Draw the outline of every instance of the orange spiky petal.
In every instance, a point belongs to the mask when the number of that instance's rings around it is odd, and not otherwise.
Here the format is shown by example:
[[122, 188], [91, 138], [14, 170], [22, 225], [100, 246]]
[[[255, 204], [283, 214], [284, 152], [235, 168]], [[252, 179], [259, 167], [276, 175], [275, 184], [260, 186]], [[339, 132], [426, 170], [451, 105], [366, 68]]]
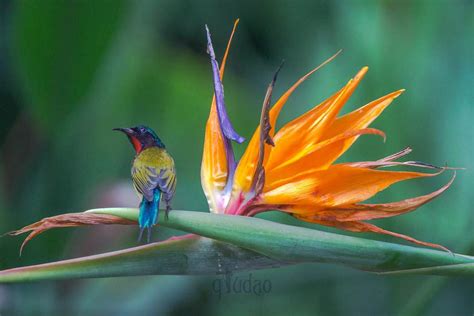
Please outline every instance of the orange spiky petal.
[[[370, 232], [388, 235], [403, 239], [415, 244], [428, 247], [440, 249], [448, 252], [452, 253], [449, 249], [443, 246], [438, 244], [421, 241], [406, 235], [401, 234], [389, 231], [381, 228], [375, 225], [364, 222], [358, 221], [348, 222], [344, 222], [321, 220], [311, 220], [312, 223], [333, 227], [353, 232]], [[306, 221], [304, 217], [297, 216], [298, 218]]]
[[285, 125], [275, 136], [275, 147], [270, 156], [267, 164], [267, 168], [271, 168], [296, 161], [305, 156], [311, 151], [311, 147], [319, 141], [326, 130], [333, 122], [341, 109], [353, 93], [368, 70], [368, 67], [363, 67], [356, 75], [353, 79], [349, 81], [343, 89], [338, 93], [329, 99], [333, 102], [323, 102], [321, 107], [317, 107], [298, 118]]
[[385, 133], [379, 130], [371, 128], [365, 128], [365, 129], [350, 131], [319, 143], [314, 146], [311, 152], [289, 165], [275, 168], [267, 168], [267, 183], [266, 188], [269, 190], [287, 182], [287, 178], [292, 178], [302, 173], [307, 174], [308, 170], [314, 171], [324, 169], [323, 167], [328, 166], [336, 159], [346, 140], [357, 136], [370, 134], [382, 136], [385, 141]]
[[315, 212], [320, 219], [328, 219], [340, 221], [356, 221], [377, 219], [391, 217], [410, 212], [429, 202], [437, 197], [447, 190], [452, 184], [456, 176], [455, 172], [450, 181], [439, 189], [428, 194], [396, 202], [379, 204], [358, 204], [348, 205], [336, 208], [328, 209]]
[[274, 188], [270, 183], [266, 183], [263, 196], [260, 203], [264, 204], [279, 205], [310, 205], [315, 209], [322, 209], [357, 203], [364, 201], [393, 184], [405, 180], [423, 177], [430, 177], [440, 173], [431, 174], [416, 172], [389, 171], [364, 168], [351, 167], [343, 164], [333, 165], [324, 170], [314, 170], [304, 171], [289, 178], [287, 178], [287, 182]]
[[401, 95], [406, 90], [400, 89], [371, 102], [366, 105], [355, 110], [343, 116], [336, 119], [333, 123], [330, 128], [326, 130], [322, 137], [323, 139], [327, 139], [339, 134], [343, 133], [348, 130], [364, 128], [370, 125], [394, 99]]

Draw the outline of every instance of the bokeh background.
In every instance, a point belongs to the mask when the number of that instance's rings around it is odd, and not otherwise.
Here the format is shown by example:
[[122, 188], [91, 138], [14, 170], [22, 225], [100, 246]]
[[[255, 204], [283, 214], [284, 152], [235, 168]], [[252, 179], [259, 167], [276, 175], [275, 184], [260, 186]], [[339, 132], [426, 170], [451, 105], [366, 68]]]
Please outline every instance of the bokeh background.
[[[454, 251], [474, 255], [473, 107], [474, 6], [472, 1], [208, 1], [151, 1], [20, 1], [4, 0], [0, 2], [0, 233], [10, 231], [46, 216], [104, 206], [135, 206], [138, 202], [128, 177], [133, 150], [124, 137], [111, 131], [113, 127], [145, 124], [154, 127], [176, 159], [179, 181], [174, 208], [207, 211], [199, 176], [204, 129], [212, 93], [211, 71], [206, 50], [204, 23], [210, 26], [217, 55], [222, 56], [235, 17], [241, 19], [230, 56], [225, 79], [227, 108], [238, 132], [248, 137], [256, 126], [266, 86], [282, 58], [287, 61], [277, 83], [275, 96], [284, 92], [297, 78], [341, 48], [344, 53], [300, 87], [284, 109], [279, 124], [299, 115], [337, 90], [364, 65], [371, 66], [368, 74], [344, 110], [348, 111], [399, 88], [408, 89], [373, 125], [389, 135], [386, 144], [371, 136], [362, 137], [342, 159], [346, 160], [377, 159], [411, 145], [411, 159], [468, 168], [459, 172], [455, 183], [442, 197], [410, 214], [377, 222], [382, 227], [447, 246]], [[336, 266], [311, 264], [253, 272], [251, 278], [271, 282], [271, 291], [262, 296], [235, 292], [218, 297], [212, 286], [220, 277], [190, 277], [166, 276], [83, 280], [0, 286], [0, 314], [42, 315], [167, 314], [240, 315], [245, 314], [306, 315], [472, 315], [474, 310], [474, 284], [473, 279], [428, 277], [383, 277]], [[21, 238], [0, 237], [0, 269], [112, 251], [136, 245], [136, 227], [98, 227], [51, 231], [30, 242], [21, 258], [17, 256]], [[390, 201], [426, 193], [444, 184], [450, 176], [449, 172], [439, 177], [396, 185], [375, 200]], [[300, 224], [283, 214], [264, 214], [266, 218], [296, 225]], [[162, 240], [177, 232], [161, 229], [153, 238]], [[372, 234], [362, 234], [366, 238], [404, 242]], [[249, 278], [249, 272], [234, 277]]]

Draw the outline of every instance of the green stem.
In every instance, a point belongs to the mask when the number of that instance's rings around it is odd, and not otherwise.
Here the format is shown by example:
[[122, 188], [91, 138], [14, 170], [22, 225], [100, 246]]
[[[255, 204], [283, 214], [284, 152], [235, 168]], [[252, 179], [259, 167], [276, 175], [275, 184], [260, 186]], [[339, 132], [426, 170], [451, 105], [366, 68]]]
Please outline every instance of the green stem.
[[[277, 267], [296, 263], [319, 262], [343, 264], [357, 269], [381, 273], [382, 272], [422, 274], [433, 274], [474, 276], [474, 258], [467, 256], [426, 249], [318, 231], [311, 229], [281, 224], [257, 218], [175, 210], [170, 213], [168, 221], [161, 214], [159, 220], [160, 225], [200, 235], [208, 238], [194, 237], [156, 243], [98, 255], [32, 266], [0, 271], [0, 283], [81, 278], [146, 275], [178, 275], [223, 274], [247, 270]], [[136, 221], [138, 209], [124, 208], [96, 209], [87, 212], [112, 215]]]
[[[160, 225], [193, 233], [210, 238], [230, 243], [260, 253], [276, 260], [296, 263], [301, 262], [325, 262], [340, 263], [364, 270], [378, 272], [382, 272], [423, 268], [434, 266], [449, 265], [474, 262], [474, 258], [467, 256], [439, 251], [341, 235], [305, 228], [281, 224], [261, 219], [240, 216], [220, 215], [199, 212], [181, 211], [172, 211], [167, 221], [161, 214], [159, 220]], [[111, 210], [103, 209], [94, 211], [94, 213], [104, 213], [136, 220], [137, 214], [136, 209]], [[462, 267], [463, 273], [470, 273], [474, 275], [474, 269]]]

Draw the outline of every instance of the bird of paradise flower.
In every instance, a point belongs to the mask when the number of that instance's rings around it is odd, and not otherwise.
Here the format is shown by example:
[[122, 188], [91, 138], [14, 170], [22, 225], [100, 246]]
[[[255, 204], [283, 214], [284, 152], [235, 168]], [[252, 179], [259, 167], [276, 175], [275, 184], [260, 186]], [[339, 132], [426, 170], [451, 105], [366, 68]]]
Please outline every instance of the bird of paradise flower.
[[[209, 117], [206, 126], [201, 171], [202, 186], [212, 213], [246, 216], [254, 216], [262, 212], [276, 210], [284, 212], [304, 221], [354, 232], [371, 232], [395, 236], [416, 244], [450, 251], [442, 245], [417, 240], [411, 237], [386, 230], [366, 222], [368, 220], [395, 216], [412, 211], [443, 193], [454, 181], [455, 173], [446, 185], [429, 194], [391, 203], [369, 204], [363, 202], [395, 183], [410, 179], [435, 176], [447, 169], [416, 161], [396, 161], [412, 151], [408, 148], [387, 157], [372, 161], [345, 163], [336, 163], [337, 159], [347, 151], [359, 136], [369, 134], [379, 135], [385, 139], [385, 134], [380, 130], [368, 127], [404, 90], [392, 92], [346, 115], [337, 116], [368, 70], [365, 66], [337, 92], [309, 111], [285, 125], [277, 132], [274, 127], [281, 110], [296, 88], [319, 69], [335, 58], [339, 52], [298, 80], [270, 107], [272, 94], [279, 70], [275, 74], [266, 92], [261, 113], [260, 122], [240, 160], [236, 161], [231, 142], [243, 143], [245, 139], [235, 132], [226, 111], [222, 81], [232, 39], [239, 20], [234, 25], [220, 68], [216, 59], [210, 33], [206, 25], [208, 51], [212, 67], [214, 91]], [[105, 224], [135, 224], [135, 221], [101, 213], [99, 209], [80, 213], [72, 213], [49, 217], [10, 233], [14, 235], [29, 233], [21, 247], [37, 235], [52, 228]], [[379, 170], [390, 166], [411, 166], [439, 170], [433, 173]]]
[[[441, 245], [420, 241], [408, 236], [386, 230], [364, 221], [395, 216], [412, 211], [443, 193], [452, 183], [455, 176], [443, 187], [429, 194], [396, 202], [380, 204], [361, 203], [395, 183], [410, 179], [436, 176], [446, 169], [415, 161], [399, 162], [395, 161], [411, 152], [410, 147], [390, 156], [374, 161], [346, 163], [335, 162], [361, 135], [373, 134], [386, 137], [382, 131], [368, 127], [403, 90], [394, 91], [348, 114], [337, 117], [340, 111], [369, 69], [365, 66], [342, 88], [319, 105], [275, 131], [275, 124], [282, 108], [299, 85], [320, 68], [335, 58], [337, 54], [302, 77], [281, 96], [270, 109], [272, 91], [279, 71], [275, 75], [267, 90], [263, 104], [260, 122], [239, 162], [235, 160], [231, 141], [242, 143], [245, 139], [236, 133], [226, 113], [222, 81], [231, 43], [238, 21], [234, 25], [220, 68], [216, 60], [209, 31], [206, 26], [209, 53], [211, 60], [215, 93], [206, 127], [201, 173], [202, 186], [207, 198], [210, 211], [214, 213], [249, 216], [272, 210], [285, 212], [301, 220], [354, 232], [372, 232], [395, 236], [417, 244], [447, 250]], [[380, 168], [399, 165], [413, 166], [441, 170], [435, 173], [379, 170]]]

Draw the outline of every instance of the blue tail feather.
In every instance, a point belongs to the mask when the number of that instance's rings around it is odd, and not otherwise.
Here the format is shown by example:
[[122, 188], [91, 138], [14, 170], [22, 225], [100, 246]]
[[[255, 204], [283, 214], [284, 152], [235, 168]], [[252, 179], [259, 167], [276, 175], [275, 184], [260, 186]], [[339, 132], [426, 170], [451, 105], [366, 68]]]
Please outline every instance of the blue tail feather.
[[147, 228], [147, 241], [150, 242], [151, 232], [152, 227], [156, 224], [158, 215], [161, 193], [158, 189], [155, 189], [152, 201], [148, 201], [143, 197], [139, 207], [140, 212], [139, 213], [139, 218], [138, 220], [140, 228], [140, 232], [138, 240], [140, 241], [142, 239], [143, 231]]

